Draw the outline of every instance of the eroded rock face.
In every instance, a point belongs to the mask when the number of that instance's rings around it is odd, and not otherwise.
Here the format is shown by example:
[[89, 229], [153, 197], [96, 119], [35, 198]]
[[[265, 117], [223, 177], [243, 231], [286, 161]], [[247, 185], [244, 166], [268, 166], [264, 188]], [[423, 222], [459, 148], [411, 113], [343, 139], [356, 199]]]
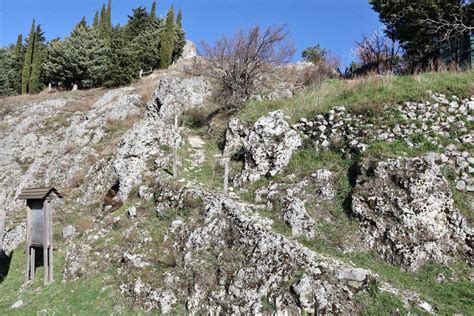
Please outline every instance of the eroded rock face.
[[291, 184], [276, 183], [272, 182], [266, 187], [258, 189], [255, 193], [255, 203], [264, 203], [267, 209], [278, 211], [274, 205], [281, 205], [281, 216], [291, 229], [293, 236], [302, 236], [310, 239], [314, 237], [316, 232], [315, 227], [315, 221], [313, 217], [307, 209], [306, 205], [309, 200], [311, 203], [311, 213], [321, 213], [322, 203], [326, 202], [334, 198], [336, 193], [334, 172], [324, 169], [315, 170], [310, 176], [304, 178], [299, 182]]
[[282, 171], [288, 164], [293, 153], [303, 144], [298, 132], [292, 129], [285, 119], [282, 111], [275, 111], [257, 120], [257, 121], [250, 130], [246, 131], [238, 121], [233, 120], [226, 135], [226, 145], [224, 152], [228, 154], [234, 152], [242, 143], [244, 155], [244, 169], [242, 173], [235, 181], [239, 183], [256, 181], [262, 177], [267, 176], [273, 176]]
[[313, 238], [315, 234], [315, 223], [313, 219], [309, 216], [306, 210], [304, 203], [300, 198], [296, 197], [287, 197], [283, 205], [282, 216], [283, 220], [288, 223], [292, 230], [292, 234], [295, 236], [303, 236], [307, 238]]
[[147, 107], [148, 115], [157, 116], [168, 123], [174, 121], [175, 115], [179, 115], [188, 110], [202, 106], [207, 98], [212, 94], [212, 87], [210, 83], [201, 77], [192, 77], [190, 78], [166, 78], [161, 80], [158, 88], [155, 92], [153, 98]]
[[394, 264], [400, 265], [409, 270], [416, 270], [429, 260], [433, 260], [445, 264], [458, 255], [473, 259], [473, 233], [464, 217], [455, 209], [452, 195], [449, 187], [440, 170], [435, 154], [431, 154], [424, 158], [400, 158], [377, 162], [364, 162], [361, 166], [361, 174], [357, 182], [352, 198], [352, 210], [361, 222], [360, 229], [369, 247], [376, 250], [381, 257]]
[[200, 197], [203, 201], [199, 220], [188, 222], [178, 219], [171, 223], [165, 240], [172, 243], [176, 264], [174, 272], [165, 273], [163, 285], [156, 287], [142, 279], [129, 278], [121, 287], [124, 293], [140, 298], [136, 303], [144, 304], [150, 308], [166, 305], [165, 303], [152, 300], [153, 293], [169, 293], [169, 297], [184, 301], [188, 312], [197, 313], [205, 311], [212, 313], [253, 314], [262, 312], [264, 299], [273, 306], [274, 310], [283, 313], [320, 312], [349, 313], [357, 310], [353, 298], [356, 293], [365, 290], [373, 278], [371, 272], [361, 269], [355, 269], [340, 262], [317, 254], [289, 239], [273, 232], [268, 227], [268, 220], [257, 215], [247, 206], [234, 201], [227, 197], [193, 189], [187, 189], [174, 194], [173, 207], [178, 207], [183, 199]]
[[[132, 87], [111, 90], [102, 95], [98, 95], [98, 101], [85, 100], [78, 97], [49, 99], [44, 101], [30, 102], [16, 106], [11, 113], [2, 117], [0, 134], [0, 216], [6, 215], [5, 228], [6, 234], [4, 243], [10, 252], [18, 244], [12, 236], [20, 236], [19, 242], [23, 242], [24, 234], [20, 234], [14, 223], [24, 221], [24, 202], [15, 199], [24, 187], [36, 187], [51, 184], [63, 191], [65, 189], [77, 189], [80, 196], [77, 200], [77, 204], [88, 204], [97, 201], [114, 181], [113, 171], [106, 154], [104, 138], [112, 139], [114, 126], [123, 121], [132, 120], [140, 115], [142, 111], [139, 106], [141, 98]], [[57, 204], [54, 209], [61, 210], [62, 204]], [[98, 90], [92, 94], [103, 93]]]
[[140, 184], [143, 176], [150, 168], [149, 164], [155, 165], [159, 167], [166, 167], [169, 163], [169, 154], [162, 150], [163, 146], [173, 146], [175, 141], [178, 146], [182, 143], [182, 139], [178, 131], [158, 118], [149, 117], [134, 125], [123, 137], [119, 145], [114, 159], [113, 166], [114, 171], [118, 178], [119, 184], [118, 196], [122, 201], [127, 198], [133, 186]]

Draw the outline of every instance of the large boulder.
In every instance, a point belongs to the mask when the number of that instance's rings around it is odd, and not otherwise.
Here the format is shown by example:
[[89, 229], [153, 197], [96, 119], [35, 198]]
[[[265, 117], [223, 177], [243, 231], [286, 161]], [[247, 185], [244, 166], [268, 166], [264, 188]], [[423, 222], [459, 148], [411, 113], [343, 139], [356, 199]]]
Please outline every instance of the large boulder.
[[193, 41], [187, 40], [186, 41], [184, 48], [183, 46], [183, 51], [181, 55], [180, 60], [184, 60], [193, 58], [197, 56], [197, 50], [196, 46]]
[[258, 119], [251, 129], [247, 131], [236, 121], [231, 121], [231, 125], [226, 136], [226, 145], [223, 152], [228, 155], [235, 151], [240, 147], [244, 153], [244, 169], [241, 175], [235, 179], [237, 183], [258, 181], [261, 177], [269, 176], [273, 176], [282, 171], [288, 164], [293, 154], [302, 144], [302, 140], [298, 132], [292, 129], [286, 120], [282, 111], [274, 111]]
[[472, 259], [473, 232], [465, 219], [454, 206], [453, 197], [447, 182], [443, 177], [436, 154], [430, 154], [423, 158], [397, 158], [377, 162], [365, 161], [361, 163], [360, 172], [352, 198], [352, 211], [360, 219], [360, 228], [369, 247], [375, 250], [379, 255], [390, 263], [399, 265], [408, 270], [416, 270], [430, 260], [444, 264], [449, 262], [454, 256], [462, 255]]
[[148, 115], [157, 116], [167, 122], [173, 122], [175, 115], [180, 115], [185, 111], [203, 106], [206, 100], [212, 94], [212, 87], [210, 83], [201, 77], [179, 78], [166, 78], [161, 80], [158, 88], [155, 92], [153, 97], [147, 107]]

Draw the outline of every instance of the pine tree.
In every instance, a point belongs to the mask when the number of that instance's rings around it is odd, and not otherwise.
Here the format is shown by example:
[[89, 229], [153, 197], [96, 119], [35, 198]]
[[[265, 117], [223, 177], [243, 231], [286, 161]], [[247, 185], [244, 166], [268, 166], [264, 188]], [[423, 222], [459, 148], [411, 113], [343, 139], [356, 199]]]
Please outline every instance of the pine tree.
[[154, 0], [152, 4], [150, 13], [150, 17], [154, 19], [156, 18], [156, 0]]
[[[16, 68], [15, 70], [16, 65], [15, 52], [15, 46], [11, 46], [7, 48], [0, 47], [0, 96], [7, 96], [14, 95], [18, 93], [18, 88], [16, 85], [18, 81], [18, 72]], [[21, 88], [21, 81], [19, 81], [20, 85]]]
[[96, 29], [98, 28], [99, 24], [99, 14], [98, 10], [97, 10], [94, 17], [93, 24], [93, 28]]
[[58, 40], [51, 43], [49, 49], [48, 59], [45, 64], [45, 77], [52, 81], [58, 81], [69, 87], [77, 83], [81, 88], [88, 88], [100, 85], [104, 81], [107, 62], [108, 48], [104, 40], [100, 36], [98, 30], [94, 29], [89, 29], [82, 21], [77, 24], [69, 37], [62, 42]]
[[182, 55], [183, 49], [186, 43], [185, 33], [182, 27], [182, 11], [180, 8], [176, 21], [176, 34], [172, 60], [175, 61]]
[[162, 31], [161, 37], [160, 50], [160, 68], [164, 69], [168, 68], [172, 61], [174, 47], [175, 41], [175, 34], [174, 13], [174, 9], [172, 5], [168, 11], [167, 16], [165, 21], [165, 25]]
[[22, 85], [21, 94], [27, 94], [29, 91], [29, 85], [31, 74], [31, 69], [33, 58], [34, 45], [35, 39], [35, 20], [33, 20], [29, 35], [27, 41], [26, 51], [25, 53], [22, 72]]
[[144, 7], [141, 6], [132, 10], [133, 14], [128, 16], [128, 21], [126, 27], [126, 32], [125, 36], [130, 40], [137, 36], [142, 32], [146, 30], [150, 25], [149, 15]]
[[106, 80], [103, 84], [107, 87], [113, 87], [130, 84], [132, 79], [138, 75], [137, 70], [138, 68], [133, 55], [133, 51], [126, 38], [125, 29], [116, 27], [112, 32], [111, 40], [106, 72]]

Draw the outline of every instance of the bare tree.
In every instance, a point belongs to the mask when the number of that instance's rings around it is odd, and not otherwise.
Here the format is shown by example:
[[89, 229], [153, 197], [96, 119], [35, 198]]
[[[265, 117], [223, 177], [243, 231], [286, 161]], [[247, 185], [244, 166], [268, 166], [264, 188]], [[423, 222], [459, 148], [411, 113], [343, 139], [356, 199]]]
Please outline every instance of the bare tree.
[[364, 36], [360, 42], [356, 42], [356, 54], [366, 72], [375, 71], [379, 74], [383, 74], [389, 72], [399, 72], [401, 63], [400, 48], [397, 43], [380, 32], [373, 32], [370, 37]]
[[272, 67], [288, 62], [294, 53], [294, 49], [288, 40], [288, 34], [284, 26], [270, 27], [264, 30], [257, 26], [249, 30], [237, 32], [233, 37], [221, 37], [213, 46], [202, 42], [204, 62], [196, 60], [194, 68], [200, 74], [216, 80], [219, 86], [217, 101], [221, 103], [225, 109], [234, 109], [244, 104], [255, 91], [258, 83], [264, 76], [272, 73]]
[[448, 42], [452, 40], [466, 35], [473, 31], [474, 29], [472, 25], [474, 17], [474, 4], [466, 4], [462, 1], [458, 3], [451, 5], [449, 10], [436, 18], [431, 17], [429, 12], [424, 13], [425, 17], [420, 19], [418, 23], [429, 29], [429, 31], [432, 35], [437, 37], [440, 42]]

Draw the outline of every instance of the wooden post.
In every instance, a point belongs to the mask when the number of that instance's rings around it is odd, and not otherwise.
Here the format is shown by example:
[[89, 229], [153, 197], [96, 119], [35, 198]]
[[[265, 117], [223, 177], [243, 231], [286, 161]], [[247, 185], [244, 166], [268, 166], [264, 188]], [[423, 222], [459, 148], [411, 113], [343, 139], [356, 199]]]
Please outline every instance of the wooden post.
[[141, 69], [140, 68], [139, 75], [140, 80], [141, 79], [143, 74], [143, 70]]
[[48, 263], [49, 269], [49, 282], [53, 282], [54, 281], [53, 270], [54, 257], [53, 248], [53, 235], [52, 218], [53, 214], [52, 213], [53, 211], [50, 205], [51, 201], [48, 201], [48, 219], [49, 233], [48, 231], [49, 239], [49, 251], [48, 255], [49, 259], [49, 265]]
[[224, 194], [226, 194], [227, 196], [228, 190], [228, 185], [229, 167], [229, 158], [224, 158], [222, 159], [224, 166], [224, 185], [223, 190], [224, 188]]
[[30, 279], [30, 267], [31, 263], [30, 258], [30, 241], [31, 235], [30, 237], [31, 221], [31, 210], [28, 206], [27, 212], [26, 225], [26, 235], [25, 242], [26, 246], [25, 257], [25, 283], [29, 281]]
[[49, 265], [48, 250], [49, 232], [48, 227], [49, 229], [48, 218], [49, 203], [48, 201], [44, 201], [43, 210], [43, 256], [44, 278], [44, 285], [48, 285], [47, 284], [49, 280]]
[[176, 179], [178, 175], [178, 171], [177, 160], [178, 159], [177, 155], [177, 151], [178, 143], [177, 145], [178, 133], [179, 133], [178, 128], [178, 115], [175, 115], [175, 125], [174, 123], [175, 130], [173, 144], [173, 177]]
[[30, 271], [29, 269], [30, 277], [29, 275], [30, 280], [33, 280], [35, 276], [35, 272], [36, 256], [36, 252], [34, 247], [30, 247]]
[[48, 85], [48, 92], [50, 93], [52, 90], [52, 85], [50, 82]]

